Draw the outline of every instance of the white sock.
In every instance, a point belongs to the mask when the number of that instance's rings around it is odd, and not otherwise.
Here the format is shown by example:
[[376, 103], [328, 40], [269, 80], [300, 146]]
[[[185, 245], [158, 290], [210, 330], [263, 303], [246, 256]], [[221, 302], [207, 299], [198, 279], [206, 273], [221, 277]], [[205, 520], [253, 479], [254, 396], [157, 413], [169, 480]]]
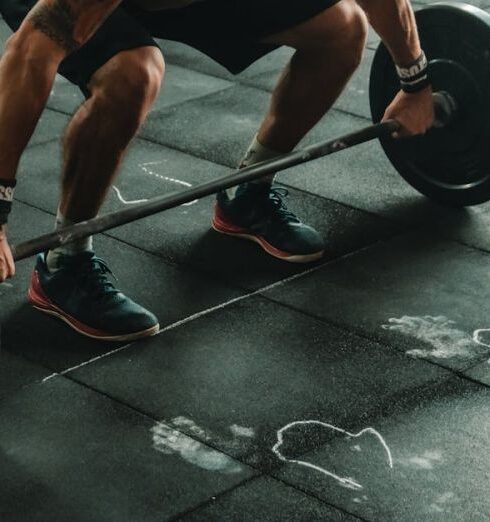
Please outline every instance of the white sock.
[[[265, 161], [270, 160], [283, 155], [283, 153], [273, 150], [261, 144], [256, 134], [239, 166], [240, 169]], [[275, 175], [274, 174], [257, 179], [251, 183], [266, 184], [270, 185], [273, 183]], [[230, 198], [234, 197], [236, 189], [236, 186], [227, 191]]]
[[[76, 240], [63, 245], [49, 251], [46, 258], [47, 265], [49, 272], [55, 272], [58, 268], [58, 260], [60, 256], [71, 256], [86, 252], [93, 251], [93, 239], [91, 235], [89, 237]], [[73, 222], [64, 217], [58, 208], [55, 225], [55, 231], [74, 224]]]

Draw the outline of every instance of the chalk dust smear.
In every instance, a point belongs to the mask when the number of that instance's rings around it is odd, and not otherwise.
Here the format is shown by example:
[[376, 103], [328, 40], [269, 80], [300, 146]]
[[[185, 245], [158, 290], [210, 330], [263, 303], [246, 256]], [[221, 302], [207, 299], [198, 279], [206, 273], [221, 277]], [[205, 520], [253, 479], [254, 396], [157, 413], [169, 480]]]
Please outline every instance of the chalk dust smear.
[[486, 335], [490, 330], [477, 330], [471, 335], [456, 327], [456, 323], [445, 316], [403, 316], [399, 318], [390, 318], [387, 324], [381, 325], [383, 329], [399, 333], [411, 337], [431, 346], [430, 348], [421, 348], [409, 350], [405, 353], [411, 356], [423, 358], [430, 357], [443, 359], [472, 357], [483, 354], [490, 345], [485, 342], [490, 340], [490, 335]]

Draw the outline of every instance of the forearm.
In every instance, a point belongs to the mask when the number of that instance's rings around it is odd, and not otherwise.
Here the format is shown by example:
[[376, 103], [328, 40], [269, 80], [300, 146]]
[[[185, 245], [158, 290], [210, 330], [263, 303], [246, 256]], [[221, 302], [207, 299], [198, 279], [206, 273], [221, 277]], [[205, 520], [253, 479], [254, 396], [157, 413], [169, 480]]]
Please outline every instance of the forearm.
[[358, 0], [358, 2], [366, 13], [373, 28], [378, 33], [391, 54], [395, 63], [400, 66], [406, 66], [414, 62], [420, 56], [422, 52], [413, 10], [408, 0]]

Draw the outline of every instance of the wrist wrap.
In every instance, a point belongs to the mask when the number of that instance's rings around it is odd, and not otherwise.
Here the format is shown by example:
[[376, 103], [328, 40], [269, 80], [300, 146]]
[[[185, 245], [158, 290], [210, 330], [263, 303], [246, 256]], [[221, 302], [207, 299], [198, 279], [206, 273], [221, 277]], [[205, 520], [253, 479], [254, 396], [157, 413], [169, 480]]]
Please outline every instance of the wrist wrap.
[[11, 211], [13, 199], [14, 189], [16, 182], [15, 180], [6, 180], [0, 178], [0, 226], [6, 224], [8, 220], [8, 216]]
[[424, 89], [430, 85], [428, 61], [424, 52], [422, 52], [421, 56], [413, 63], [406, 67], [396, 66], [397, 73], [400, 81], [401, 89], [408, 93], [415, 93]]

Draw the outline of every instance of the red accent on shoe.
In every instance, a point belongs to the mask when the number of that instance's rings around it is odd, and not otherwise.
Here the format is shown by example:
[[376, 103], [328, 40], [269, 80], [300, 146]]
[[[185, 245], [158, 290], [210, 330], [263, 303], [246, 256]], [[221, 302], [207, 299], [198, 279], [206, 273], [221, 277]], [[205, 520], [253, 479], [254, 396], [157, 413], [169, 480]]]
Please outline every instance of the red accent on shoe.
[[215, 211], [213, 221], [213, 227], [219, 232], [230, 234], [251, 234], [250, 230], [245, 228], [240, 227], [231, 223], [232, 222], [227, 221], [225, 216], [218, 204], [215, 204]]
[[216, 202], [214, 215], [212, 223], [213, 229], [220, 233], [250, 240], [257, 243], [268, 253], [274, 257], [288, 261], [301, 263], [314, 261], [319, 259], [323, 256], [324, 252], [322, 251], [318, 253], [301, 255], [302, 254], [294, 254], [280, 250], [269, 243], [266, 239], [250, 230], [233, 224], [226, 219], [222, 210]]
[[89, 337], [102, 340], [121, 341], [127, 341], [156, 334], [159, 329], [158, 325], [145, 331], [126, 334], [120, 334], [116, 335], [100, 330], [94, 328], [84, 324], [65, 312], [57, 306], [47, 297], [42, 288], [37, 270], [34, 270], [31, 279], [31, 284], [28, 293], [29, 302], [37, 309], [41, 311], [56, 317], [62, 320], [78, 332]]

